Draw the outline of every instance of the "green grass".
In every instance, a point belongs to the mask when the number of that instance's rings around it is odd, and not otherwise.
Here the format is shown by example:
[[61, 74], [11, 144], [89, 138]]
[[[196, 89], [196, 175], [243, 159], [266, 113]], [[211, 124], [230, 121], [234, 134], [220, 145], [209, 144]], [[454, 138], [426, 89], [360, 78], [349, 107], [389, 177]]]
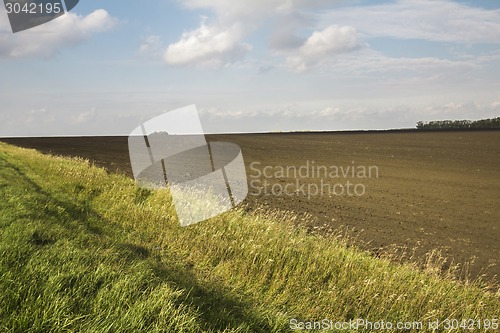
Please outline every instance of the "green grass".
[[61, 331], [112, 332], [160, 331], [171, 332], [289, 332], [289, 319], [347, 321], [358, 317], [374, 321], [425, 321], [450, 318], [479, 320], [497, 318], [500, 311], [500, 295], [479, 282], [459, 282], [448, 276], [439, 275], [432, 265], [423, 270], [408, 264], [397, 264], [385, 259], [378, 259], [335, 238], [311, 235], [289, 223], [298, 216], [267, 212], [249, 213], [237, 210], [187, 228], [178, 226], [168, 191], [150, 191], [137, 188], [131, 180], [123, 176], [111, 174], [82, 160], [54, 157], [0, 143], [0, 331], [25, 332], [57, 332]]

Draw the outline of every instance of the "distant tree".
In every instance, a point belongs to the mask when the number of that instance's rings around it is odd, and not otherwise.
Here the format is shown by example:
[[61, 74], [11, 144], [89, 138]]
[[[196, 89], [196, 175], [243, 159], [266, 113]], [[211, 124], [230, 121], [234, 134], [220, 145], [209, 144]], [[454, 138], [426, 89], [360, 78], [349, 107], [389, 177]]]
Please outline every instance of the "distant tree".
[[500, 129], [500, 117], [496, 117], [498, 118], [484, 119], [475, 121], [467, 120], [452, 120], [430, 121], [428, 122], [418, 121], [416, 127], [419, 130], [450, 129], [448, 130], [459, 129]]

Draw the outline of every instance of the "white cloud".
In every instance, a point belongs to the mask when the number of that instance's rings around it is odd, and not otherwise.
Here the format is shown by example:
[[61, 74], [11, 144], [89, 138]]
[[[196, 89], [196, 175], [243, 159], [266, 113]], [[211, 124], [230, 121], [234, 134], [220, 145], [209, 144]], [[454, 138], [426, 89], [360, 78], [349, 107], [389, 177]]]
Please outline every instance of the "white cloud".
[[215, 69], [227, 66], [243, 58], [246, 53], [251, 50], [252, 46], [243, 42], [243, 38], [253, 29], [257, 26], [259, 21], [269, 8], [285, 1], [281, 0], [264, 1], [266, 0], [248, 1], [214, 0], [181, 0], [180, 2], [189, 9], [207, 9], [214, 12], [215, 17], [208, 25], [206, 16], [198, 28], [184, 33], [178, 41], [169, 45], [164, 54], [164, 59], [167, 64], [177, 66], [193, 66], [208, 69]]
[[93, 108], [88, 111], [83, 112], [78, 115], [75, 119], [75, 122], [79, 124], [88, 123], [96, 119], [96, 115], [97, 116], [95, 108]]
[[490, 103], [479, 102], [475, 101], [463, 101], [461, 102], [451, 102], [444, 104], [437, 104], [431, 105], [421, 108], [409, 108], [409, 112], [413, 119], [422, 121], [443, 120], [474, 120], [498, 117], [500, 109], [500, 107], [494, 105]]
[[139, 48], [139, 54], [145, 56], [157, 56], [161, 49], [161, 41], [160, 36], [156, 35], [152, 35], [145, 37]]
[[194, 65], [204, 68], [220, 68], [227, 64], [235, 61], [239, 59], [252, 48], [249, 44], [241, 43], [242, 32], [239, 24], [235, 24], [229, 27], [225, 27], [216, 25], [207, 25], [203, 22], [198, 29], [184, 33], [178, 42], [169, 45], [165, 52], [164, 57], [165, 62], [171, 65]]
[[275, 13], [282, 14], [287, 14], [297, 10], [319, 8], [327, 5], [331, 5], [344, 0], [260, 0], [246, 1], [224, 0], [181, 0], [180, 2], [190, 9], [209, 9], [215, 11], [219, 18], [226, 19], [233, 21], [236, 19], [244, 19], [260, 17], [262, 20], [264, 16]]
[[300, 47], [304, 43], [306, 38], [301, 37], [300, 31], [306, 29], [314, 29], [315, 20], [313, 15], [309, 13], [305, 13], [294, 11], [290, 12], [286, 12], [275, 18], [269, 39], [269, 45], [271, 49], [280, 52]]
[[[183, 5], [191, 10], [208, 9], [215, 14], [210, 24], [203, 23], [197, 29], [184, 33], [177, 42], [169, 45], [165, 53], [164, 60], [171, 65], [193, 65], [204, 68], [219, 68], [225, 66], [231, 66], [236, 60], [240, 60], [252, 47], [242, 40], [251, 32], [259, 28], [270, 17], [292, 17], [300, 11], [307, 8], [313, 8], [327, 4], [332, 4], [332, 0], [263, 0], [245, 1], [223, 0], [179, 0]], [[274, 34], [273, 41], [277, 45], [290, 42], [282, 39], [289, 39], [294, 37], [282, 31]], [[302, 24], [301, 22], [293, 23], [289, 22], [290, 30], [294, 30], [293, 26]], [[300, 40], [294, 42], [300, 44]]]
[[27, 116], [25, 119], [25, 124], [30, 125], [35, 125], [46, 124], [55, 122], [55, 118], [53, 114], [48, 110], [44, 108], [40, 108], [42, 109], [33, 109], [29, 111]]
[[106, 10], [99, 9], [86, 16], [80, 16], [70, 12], [48, 23], [13, 35], [5, 11], [0, 11], [0, 57], [5, 58], [42, 57], [48, 58], [54, 56], [57, 52], [63, 48], [76, 45], [89, 38], [95, 33], [105, 31], [111, 28], [116, 24], [117, 20], [110, 16]]
[[390, 57], [367, 47], [354, 54], [345, 54], [340, 57], [333, 63], [329, 64], [331, 69], [339, 73], [360, 75], [363, 74], [367, 75], [384, 73], [409, 72], [430, 75], [457, 73], [478, 69], [480, 65], [477, 59], [457, 60], [442, 59], [434, 57], [421, 57], [417, 58], [405, 57]]
[[[274, 22], [269, 29], [269, 46], [274, 53], [285, 57], [286, 67], [298, 72], [317, 67], [337, 67], [341, 63], [352, 62], [352, 59], [339, 60], [339, 55], [347, 54], [356, 49], [369, 50], [367, 40], [371, 37], [387, 37], [399, 39], [418, 39], [441, 42], [474, 43], [500, 43], [500, 10], [489, 10], [446, 0], [425, 1], [419, 0], [399, 0], [385, 4], [373, 5], [358, 5], [334, 6], [343, 1], [321, 0], [266, 0], [244, 1], [222, 0], [178, 0], [186, 7], [193, 10], [206, 9], [214, 13], [213, 22], [186, 33], [175, 43], [171, 44], [165, 55], [166, 62], [170, 64], [196, 65], [210, 68], [226, 66], [245, 55], [251, 49], [244, 42], [244, 38], [267, 22]], [[399, 70], [443, 67], [447, 68], [470, 67], [475, 64], [465, 61], [451, 61], [429, 57], [415, 58], [393, 58], [356, 52], [360, 60], [355, 64], [357, 69], [383, 70], [383, 64], [394, 65], [393, 69]], [[311, 36], [305, 38], [302, 32], [316, 30]]]
[[231, 24], [237, 21], [243, 20], [247, 22], [271, 13], [277, 10], [281, 10], [285, 6], [290, 6], [292, 1], [286, 0], [262, 0], [246, 1], [224, 0], [180, 0], [188, 9], [208, 9], [214, 11], [219, 21], [223, 22], [223, 24]]
[[287, 57], [287, 66], [297, 71], [302, 71], [328, 61], [332, 57], [339, 54], [351, 51], [359, 47], [355, 28], [348, 26], [340, 26], [332, 25], [321, 31], [315, 31], [295, 53]]
[[328, 106], [328, 102], [319, 102], [323, 106], [304, 103], [277, 105], [258, 110], [244, 110], [237, 108], [201, 108], [200, 113], [202, 118], [209, 125], [204, 129], [210, 132], [270, 131], [278, 129], [285, 130], [327, 130], [409, 128], [414, 128], [418, 121], [453, 119], [480, 119], [498, 117], [500, 106], [494, 103], [482, 103], [471, 100], [442, 103], [425, 103], [421, 105], [410, 104], [400, 101], [394, 101], [382, 104], [350, 102], [348, 104]]
[[338, 24], [352, 24], [362, 33], [368, 36], [383, 37], [390, 37], [400, 39], [418, 39], [442, 42], [475, 43], [500, 43], [500, 9], [490, 10], [473, 7], [447, 0], [424, 1], [420, 0], [400, 0], [394, 3], [369, 6], [357, 6], [342, 8], [326, 12], [320, 20], [320, 24], [327, 24], [332, 21]]

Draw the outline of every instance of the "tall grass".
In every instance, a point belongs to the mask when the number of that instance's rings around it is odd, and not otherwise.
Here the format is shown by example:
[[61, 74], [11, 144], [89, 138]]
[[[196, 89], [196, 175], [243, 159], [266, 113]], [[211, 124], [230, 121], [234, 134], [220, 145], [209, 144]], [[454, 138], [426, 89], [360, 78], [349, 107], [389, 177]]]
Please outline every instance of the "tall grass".
[[194, 332], [199, 331], [254, 332], [272, 332], [289, 331], [290, 319], [346, 321], [359, 318], [375, 321], [423, 321], [457, 319], [479, 320], [497, 318], [500, 311], [500, 296], [479, 283], [465, 283], [440, 275], [433, 269], [423, 270], [409, 264], [396, 264], [386, 259], [378, 259], [335, 238], [311, 235], [292, 223], [297, 215], [266, 211], [248, 213], [242, 209], [229, 212], [205, 222], [184, 228], [178, 225], [168, 190], [153, 191], [137, 188], [130, 179], [93, 166], [88, 161], [42, 155], [36, 151], [17, 148], [0, 143], [0, 220], [0, 329], [7, 331], [85, 331], [99, 332], [136, 331]]

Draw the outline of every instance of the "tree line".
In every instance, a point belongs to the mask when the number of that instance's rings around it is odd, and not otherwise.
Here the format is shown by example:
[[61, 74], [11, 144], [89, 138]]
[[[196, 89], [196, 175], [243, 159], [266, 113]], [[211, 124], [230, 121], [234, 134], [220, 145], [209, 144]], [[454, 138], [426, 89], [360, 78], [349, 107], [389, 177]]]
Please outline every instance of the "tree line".
[[417, 122], [416, 128], [420, 130], [421, 129], [427, 130], [428, 129], [500, 129], [500, 117], [495, 118], [478, 120], [445, 120], [424, 122], [422, 121]]

